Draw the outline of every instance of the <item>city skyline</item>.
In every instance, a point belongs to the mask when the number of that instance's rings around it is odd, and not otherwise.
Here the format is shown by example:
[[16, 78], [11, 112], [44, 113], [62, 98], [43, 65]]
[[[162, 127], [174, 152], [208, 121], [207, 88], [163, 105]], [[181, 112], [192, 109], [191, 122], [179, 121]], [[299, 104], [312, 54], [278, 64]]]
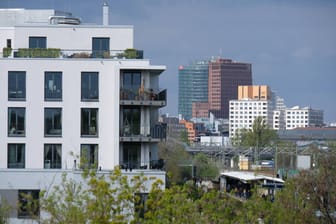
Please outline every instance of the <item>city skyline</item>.
[[[336, 94], [336, 90], [333, 85], [336, 81], [335, 73], [336, 69], [336, 9], [336, 2], [327, 0], [317, 1], [262, 1], [247, 2], [242, 0], [234, 1], [195, 1], [191, 0], [185, 1], [148, 1], [115, 0], [107, 1], [110, 7], [110, 25], [134, 25], [135, 47], [144, 51], [145, 58], [151, 59], [154, 64], [165, 64], [168, 68], [162, 76], [160, 87], [168, 89], [168, 106], [160, 112], [177, 116], [178, 87], [178, 67], [196, 60], [206, 60], [213, 56], [251, 63], [253, 68], [252, 73], [254, 85], [268, 85], [280, 96], [284, 98], [287, 106], [311, 106], [312, 108], [324, 110], [325, 122], [336, 122], [336, 105], [333, 98]], [[32, 0], [28, 2], [23, 0], [0, 0], [0, 8], [54, 9], [72, 12], [74, 16], [80, 17], [84, 23], [102, 23], [102, 6], [105, 1], [53, 0]]]

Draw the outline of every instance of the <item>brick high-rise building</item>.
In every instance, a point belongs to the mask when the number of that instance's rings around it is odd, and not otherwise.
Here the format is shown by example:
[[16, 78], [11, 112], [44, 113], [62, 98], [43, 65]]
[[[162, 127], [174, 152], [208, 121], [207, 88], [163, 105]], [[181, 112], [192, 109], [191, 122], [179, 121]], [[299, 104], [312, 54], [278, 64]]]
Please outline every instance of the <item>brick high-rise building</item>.
[[222, 118], [229, 119], [229, 101], [232, 100], [238, 99], [238, 94], [237, 90], [239, 85], [252, 85], [252, 65], [248, 63], [235, 62], [229, 59], [217, 59], [217, 60], [209, 62], [208, 92], [208, 99], [210, 112], [211, 112], [218, 118]]

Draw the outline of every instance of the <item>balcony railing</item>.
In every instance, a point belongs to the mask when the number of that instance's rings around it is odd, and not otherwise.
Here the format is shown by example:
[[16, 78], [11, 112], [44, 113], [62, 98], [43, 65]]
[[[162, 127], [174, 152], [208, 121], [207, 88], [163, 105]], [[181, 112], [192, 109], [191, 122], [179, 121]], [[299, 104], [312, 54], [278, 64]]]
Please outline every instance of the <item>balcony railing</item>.
[[158, 106], [164, 106], [166, 105], [167, 97], [167, 93], [166, 89], [154, 89], [148, 88], [150, 89], [137, 90], [125, 89], [121, 89], [120, 92], [120, 104], [123, 105], [139, 105]]
[[[165, 123], [158, 123], [149, 128], [146, 128], [147, 127], [140, 128], [143, 129], [139, 134], [135, 134], [131, 132], [128, 131], [128, 128], [121, 128], [120, 137], [120, 141], [123, 142], [158, 142], [163, 140], [167, 138], [166, 137], [167, 127]], [[148, 130], [149, 129], [149, 131], [145, 131]]]
[[132, 169], [150, 169], [163, 170], [164, 168], [164, 160], [162, 159], [158, 159], [160, 160], [142, 161], [130, 161], [124, 160], [119, 162], [121, 170], [122, 169], [128, 170], [132, 171]]
[[66, 59], [71, 58], [100, 58], [123, 59], [143, 59], [143, 51], [134, 49], [118, 50], [104, 51], [106, 50], [87, 50], [71, 49], [49, 48], [21, 48], [17, 49], [7, 48], [3, 48], [0, 53], [0, 57], [5, 58], [64, 58]]

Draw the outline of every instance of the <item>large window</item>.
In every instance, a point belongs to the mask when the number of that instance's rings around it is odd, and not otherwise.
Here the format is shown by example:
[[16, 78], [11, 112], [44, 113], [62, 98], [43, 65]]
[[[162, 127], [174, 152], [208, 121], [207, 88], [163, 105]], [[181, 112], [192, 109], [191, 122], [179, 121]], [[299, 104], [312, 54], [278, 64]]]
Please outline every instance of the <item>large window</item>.
[[45, 136], [61, 136], [62, 134], [62, 109], [60, 108], [45, 108]]
[[62, 153], [61, 144], [45, 144], [44, 147], [44, 168], [47, 169], [61, 169]]
[[26, 72], [22, 71], [9, 71], [8, 74], [8, 99], [11, 100], [17, 100], [17, 101], [26, 99]]
[[98, 145], [96, 144], [82, 144], [81, 147], [81, 151], [80, 155], [81, 165], [80, 163], [81, 168], [95, 168], [95, 170], [98, 166]]
[[10, 168], [25, 168], [25, 145], [23, 144], [8, 144], [8, 148], [7, 157], [8, 157], [7, 164], [8, 162], [7, 167]]
[[139, 108], [125, 107], [124, 106], [123, 113], [123, 127], [122, 132], [123, 130], [123, 136], [138, 135], [140, 135], [140, 110]]
[[95, 37], [93, 38], [92, 39], [92, 56], [98, 58], [109, 57], [110, 47], [110, 38]]
[[18, 218], [35, 218], [39, 216], [39, 198], [40, 190], [19, 190], [18, 193]]
[[25, 136], [25, 108], [8, 108], [8, 136], [12, 137], [13, 136]]
[[136, 143], [124, 143], [123, 146], [123, 151], [122, 156], [123, 154], [123, 161], [120, 163], [126, 168], [133, 169], [140, 168], [141, 156], [141, 145]]
[[47, 38], [45, 37], [29, 37], [29, 48], [47, 48]]
[[82, 72], [81, 75], [81, 100], [84, 101], [98, 101], [99, 95], [99, 89], [98, 76], [98, 72]]
[[81, 135], [84, 136], [98, 136], [98, 109], [96, 108], [82, 108], [81, 111]]
[[62, 72], [45, 72], [45, 100], [62, 100]]
[[135, 97], [140, 97], [144, 91], [144, 82], [142, 86], [141, 83], [141, 72], [139, 71], [124, 71], [123, 73], [122, 80], [123, 96], [127, 98], [126, 99], [130, 100], [134, 100], [137, 98]]

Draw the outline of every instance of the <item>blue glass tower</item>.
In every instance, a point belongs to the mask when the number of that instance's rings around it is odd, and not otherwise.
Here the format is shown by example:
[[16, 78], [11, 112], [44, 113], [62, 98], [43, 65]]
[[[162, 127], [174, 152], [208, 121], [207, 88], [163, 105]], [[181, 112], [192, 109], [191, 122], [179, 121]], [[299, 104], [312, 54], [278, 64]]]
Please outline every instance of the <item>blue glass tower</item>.
[[179, 66], [178, 89], [178, 113], [182, 115], [186, 119], [190, 119], [192, 116], [192, 102], [208, 102], [208, 69], [209, 61], [197, 61], [189, 65], [185, 66]]

